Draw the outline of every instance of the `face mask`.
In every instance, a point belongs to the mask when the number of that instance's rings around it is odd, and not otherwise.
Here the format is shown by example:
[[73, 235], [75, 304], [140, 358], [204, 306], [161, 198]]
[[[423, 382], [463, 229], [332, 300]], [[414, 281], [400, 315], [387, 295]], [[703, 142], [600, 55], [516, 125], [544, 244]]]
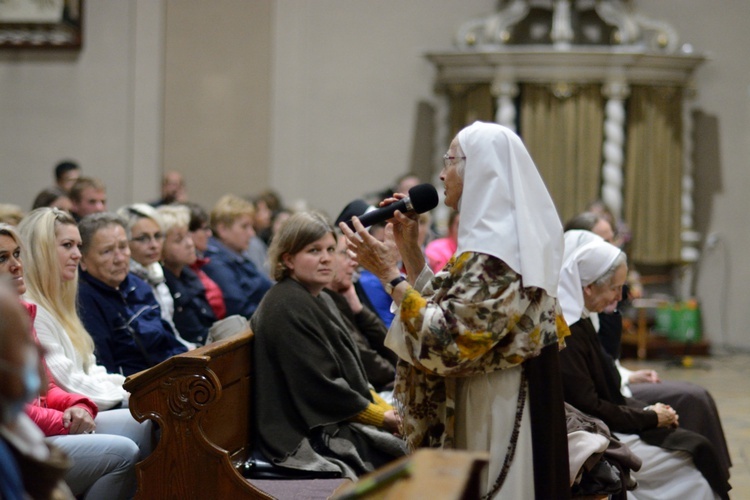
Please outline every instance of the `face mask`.
[[31, 401], [38, 396], [41, 386], [41, 380], [39, 374], [39, 355], [37, 351], [34, 347], [29, 346], [26, 350], [24, 364], [19, 375], [18, 368], [10, 365], [6, 362], [0, 359], [0, 369], [15, 375], [21, 377], [23, 383], [24, 393], [20, 399], [13, 401], [9, 401], [0, 395], [0, 403], [2, 410], [0, 413], [0, 423], [5, 424], [13, 422], [24, 409], [25, 404]]

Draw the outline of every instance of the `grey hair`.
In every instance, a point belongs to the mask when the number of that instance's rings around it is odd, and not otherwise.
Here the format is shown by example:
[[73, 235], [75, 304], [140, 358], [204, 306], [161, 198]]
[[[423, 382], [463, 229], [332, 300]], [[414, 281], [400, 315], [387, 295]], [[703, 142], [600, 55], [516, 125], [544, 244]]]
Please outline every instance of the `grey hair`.
[[142, 219], [147, 218], [153, 220], [161, 230], [162, 226], [161, 218], [156, 209], [150, 205], [143, 203], [134, 203], [136, 204], [127, 205], [119, 208], [116, 213], [126, 222], [125, 228], [127, 237], [130, 241], [131, 235], [131, 230], [136, 223]]
[[109, 212], [91, 214], [85, 217], [79, 222], [78, 226], [82, 242], [81, 253], [85, 255], [89, 249], [90, 245], [95, 234], [100, 230], [106, 227], [114, 225], [118, 225], [127, 231], [126, 222], [117, 214]]
[[610, 283], [616, 271], [623, 265], [627, 264], [627, 255], [623, 252], [621, 250], [608, 270], [593, 282], [597, 286], [605, 285]]
[[583, 230], [592, 231], [593, 228], [603, 217], [593, 212], [582, 212], [567, 221], [564, 227], [564, 231], [573, 230]]

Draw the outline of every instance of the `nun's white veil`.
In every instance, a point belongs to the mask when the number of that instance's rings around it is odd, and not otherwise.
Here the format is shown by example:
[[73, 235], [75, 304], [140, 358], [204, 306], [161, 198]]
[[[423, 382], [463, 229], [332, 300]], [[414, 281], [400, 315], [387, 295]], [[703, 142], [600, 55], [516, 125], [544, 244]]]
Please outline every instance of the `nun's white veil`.
[[459, 132], [458, 140], [465, 156], [464, 186], [459, 208], [461, 217], [459, 225], [457, 255], [469, 251], [489, 254], [502, 260], [522, 277], [523, 287], [540, 287], [551, 296], [556, 296], [563, 253], [563, 230], [557, 211], [544, 183], [520, 138], [512, 130], [495, 123], [476, 122]]
[[621, 253], [621, 250], [590, 231], [580, 230], [569, 230], [564, 234], [565, 246], [564, 259], [560, 276], [558, 299], [560, 303], [566, 322], [571, 325], [579, 320], [582, 316], [585, 305], [584, 301], [583, 288], [595, 281], [607, 272]]

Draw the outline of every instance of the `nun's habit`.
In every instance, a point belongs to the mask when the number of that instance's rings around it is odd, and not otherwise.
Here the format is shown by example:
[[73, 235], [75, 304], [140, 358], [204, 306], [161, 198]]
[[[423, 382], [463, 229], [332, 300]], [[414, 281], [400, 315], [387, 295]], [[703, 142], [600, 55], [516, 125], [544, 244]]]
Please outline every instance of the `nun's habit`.
[[645, 409], [646, 403], [623, 397], [619, 390], [619, 377], [616, 370], [604, 359], [602, 348], [585, 306], [583, 288], [599, 279], [612, 267], [621, 251], [589, 231], [567, 231], [565, 235], [565, 256], [560, 277], [559, 298], [566, 320], [570, 326], [571, 334], [566, 340], [567, 347], [560, 354], [565, 401], [583, 412], [601, 419], [643, 462], [641, 471], [631, 473], [638, 483], [637, 489], [628, 493], [630, 498], [672, 498], [711, 499], [717, 495], [726, 498], [729, 488], [728, 479], [717, 462], [714, 448], [706, 439], [695, 433], [683, 429], [659, 428], [655, 411]]

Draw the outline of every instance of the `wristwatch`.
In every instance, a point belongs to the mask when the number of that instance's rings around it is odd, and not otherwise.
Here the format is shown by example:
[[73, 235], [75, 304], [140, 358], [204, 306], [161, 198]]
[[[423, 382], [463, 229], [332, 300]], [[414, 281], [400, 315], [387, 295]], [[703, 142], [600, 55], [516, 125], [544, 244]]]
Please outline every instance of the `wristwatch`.
[[398, 276], [398, 277], [392, 280], [384, 286], [385, 290], [388, 295], [392, 295], [392, 293], [396, 286], [397, 286], [402, 282], [406, 281], [406, 278], [403, 276]]

